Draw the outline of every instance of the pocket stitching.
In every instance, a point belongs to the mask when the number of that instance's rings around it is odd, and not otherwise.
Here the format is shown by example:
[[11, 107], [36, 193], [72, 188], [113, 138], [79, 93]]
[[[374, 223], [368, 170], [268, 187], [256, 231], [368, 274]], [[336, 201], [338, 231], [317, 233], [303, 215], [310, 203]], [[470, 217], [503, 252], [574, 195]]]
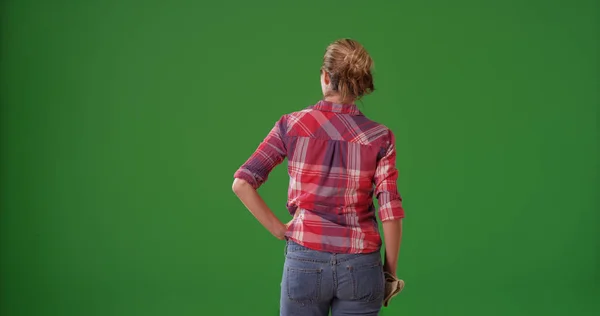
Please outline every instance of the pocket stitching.
[[[355, 271], [359, 271], [371, 269], [383, 266], [379, 262], [372, 264], [366, 264], [356, 267], [349, 266], [347, 267], [350, 271], [353, 288], [353, 299], [360, 301], [372, 302], [380, 298], [382, 299], [385, 291], [380, 288], [385, 287], [385, 283], [379, 282], [378, 283], [380, 289], [376, 292], [372, 293], [365, 298], [358, 298], [358, 286], [356, 278]], [[383, 279], [383, 271], [380, 272], [381, 279]]]
[[[287, 269], [288, 273], [287, 288], [288, 299], [295, 302], [302, 303], [309, 302], [313, 302], [317, 300], [320, 296], [320, 292], [322, 276], [322, 269], [302, 269], [298, 268], [288, 267]], [[309, 297], [306, 299], [301, 300], [292, 298], [290, 291], [290, 286], [289, 273], [292, 272], [299, 272], [307, 274], [315, 275], [317, 276], [316, 281], [316, 289], [314, 297]]]

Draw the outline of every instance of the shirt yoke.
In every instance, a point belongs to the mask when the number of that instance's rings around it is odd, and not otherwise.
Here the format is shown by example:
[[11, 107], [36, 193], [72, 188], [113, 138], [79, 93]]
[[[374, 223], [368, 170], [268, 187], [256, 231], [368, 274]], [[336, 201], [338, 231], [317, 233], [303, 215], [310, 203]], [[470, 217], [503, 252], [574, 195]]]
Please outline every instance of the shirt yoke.
[[313, 109], [305, 109], [300, 111], [294, 112], [284, 115], [283, 119], [285, 123], [284, 131], [287, 137], [306, 137], [319, 139], [350, 142], [370, 146], [388, 146], [390, 130], [384, 125], [371, 120], [363, 115], [354, 115], [322, 111]]

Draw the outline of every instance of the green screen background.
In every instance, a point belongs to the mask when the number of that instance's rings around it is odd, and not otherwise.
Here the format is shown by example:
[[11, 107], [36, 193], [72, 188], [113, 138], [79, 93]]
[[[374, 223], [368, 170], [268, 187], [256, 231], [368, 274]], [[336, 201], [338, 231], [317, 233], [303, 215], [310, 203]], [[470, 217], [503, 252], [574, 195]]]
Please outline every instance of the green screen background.
[[[353, 37], [365, 45], [375, 61], [376, 92], [359, 104], [365, 115], [390, 127], [397, 135], [399, 182], [407, 213], [399, 270], [408, 286], [382, 314], [387, 315], [598, 315], [600, 290], [600, 220], [598, 199], [599, 5], [598, 1], [468, 1], [159, 1], [151, 0], [59, 1], [6, 0], [1, 4], [1, 110], [0, 315], [277, 315], [284, 246], [263, 229], [231, 192], [232, 176], [281, 115], [313, 104], [320, 98], [319, 67], [326, 44], [340, 37]], [[285, 209], [287, 178], [285, 163], [277, 168], [259, 192], [282, 220], [290, 219]]]

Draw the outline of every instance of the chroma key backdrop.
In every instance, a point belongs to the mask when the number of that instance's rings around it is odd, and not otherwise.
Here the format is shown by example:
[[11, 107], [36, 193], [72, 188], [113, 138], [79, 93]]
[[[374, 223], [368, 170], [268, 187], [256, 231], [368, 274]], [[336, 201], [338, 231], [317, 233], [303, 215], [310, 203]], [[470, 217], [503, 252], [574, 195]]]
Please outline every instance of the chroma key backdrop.
[[[314, 1], [53, 0], [7, 0], [0, 3], [0, 209], [0, 314], [4, 316], [187, 316], [277, 316], [285, 245], [265, 231], [232, 193], [233, 173], [251, 154], [281, 115], [311, 106], [320, 99], [319, 69], [326, 46], [337, 38], [349, 37], [362, 42], [374, 59], [375, 92], [358, 104], [365, 115], [388, 126], [396, 135], [400, 176], [398, 183], [407, 210], [398, 271], [407, 288], [380, 314], [438, 316], [600, 315], [600, 220], [598, 162], [600, 3], [594, 0]], [[259, 192], [281, 220], [291, 219], [285, 208], [288, 181], [285, 162], [275, 169]]]

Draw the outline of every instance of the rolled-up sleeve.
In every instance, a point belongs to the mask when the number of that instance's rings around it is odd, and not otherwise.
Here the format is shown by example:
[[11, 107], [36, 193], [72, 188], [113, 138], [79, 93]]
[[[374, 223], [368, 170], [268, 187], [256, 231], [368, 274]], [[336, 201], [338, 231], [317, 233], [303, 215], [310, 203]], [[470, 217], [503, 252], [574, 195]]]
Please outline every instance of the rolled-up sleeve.
[[395, 136], [390, 130], [389, 132], [386, 145], [383, 150], [383, 154], [378, 162], [374, 177], [375, 187], [375, 194], [378, 200], [379, 207], [378, 214], [381, 221], [386, 221], [404, 218], [405, 214], [402, 204], [402, 199], [397, 189], [398, 170], [396, 166], [396, 159]]
[[285, 132], [285, 116], [282, 116], [250, 157], [234, 174], [234, 178], [242, 179], [251, 184], [254, 189], [258, 189], [267, 179], [271, 171], [285, 159], [287, 151], [284, 138]]

